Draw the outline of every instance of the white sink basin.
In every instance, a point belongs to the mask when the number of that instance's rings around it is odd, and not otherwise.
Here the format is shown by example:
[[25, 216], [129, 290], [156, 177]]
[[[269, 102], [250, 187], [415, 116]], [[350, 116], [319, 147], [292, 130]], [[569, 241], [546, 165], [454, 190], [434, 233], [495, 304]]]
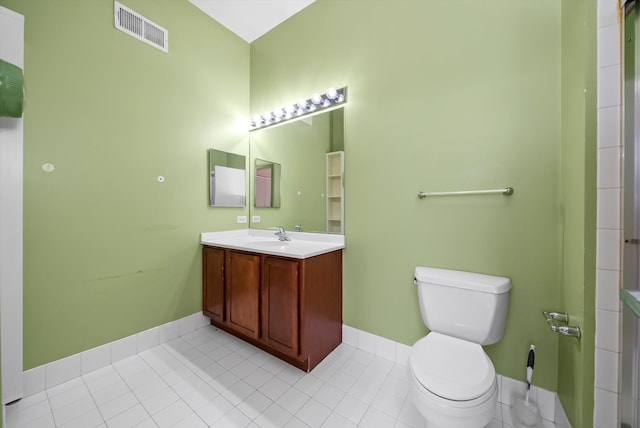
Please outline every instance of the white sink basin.
[[282, 241], [277, 240], [273, 241], [247, 241], [247, 244], [252, 245], [254, 245], [260, 247], [277, 247], [289, 245], [291, 241]]
[[201, 233], [201, 244], [206, 245], [266, 254], [302, 259], [345, 248], [344, 241], [344, 235], [338, 235], [297, 232], [286, 232], [292, 241], [280, 241], [274, 236], [274, 232], [270, 230], [243, 229], [232, 231]]

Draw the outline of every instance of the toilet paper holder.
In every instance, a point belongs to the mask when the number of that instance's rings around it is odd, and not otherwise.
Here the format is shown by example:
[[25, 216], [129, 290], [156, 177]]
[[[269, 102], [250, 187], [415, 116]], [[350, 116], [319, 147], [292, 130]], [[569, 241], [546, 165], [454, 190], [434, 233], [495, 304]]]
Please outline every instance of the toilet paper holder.
[[581, 337], [581, 331], [580, 327], [576, 326], [569, 326], [569, 314], [559, 312], [543, 311], [543, 315], [547, 323], [550, 327], [551, 331], [567, 336], [574, 337], [578, 339]]

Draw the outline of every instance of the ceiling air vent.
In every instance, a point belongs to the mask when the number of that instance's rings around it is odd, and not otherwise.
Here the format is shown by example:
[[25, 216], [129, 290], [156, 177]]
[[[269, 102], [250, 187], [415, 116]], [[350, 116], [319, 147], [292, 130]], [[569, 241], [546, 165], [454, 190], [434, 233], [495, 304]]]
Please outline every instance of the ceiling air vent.
[[158, 25], [141, 15], [128, 8], [116, 1], [114, 3], [115, 27], [120, 30], [136, 38], [165, 52], [168, 52], [168, 30]]

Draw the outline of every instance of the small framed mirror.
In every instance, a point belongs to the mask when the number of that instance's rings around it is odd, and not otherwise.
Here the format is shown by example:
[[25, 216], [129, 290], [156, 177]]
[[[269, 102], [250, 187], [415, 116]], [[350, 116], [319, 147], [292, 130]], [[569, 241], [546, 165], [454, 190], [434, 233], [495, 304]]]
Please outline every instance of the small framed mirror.
[[213, 149], [209, 149], [208, 153], [209, 167], [210, 201], [210, 206], [221, 207], [246, 207], [246, 157], [244, 156]]
[[281, 168], [280, 164], [260, 159], [255, 159], [255, 202], [254, 206], [258, 208], [280, 208], [280, 188]]

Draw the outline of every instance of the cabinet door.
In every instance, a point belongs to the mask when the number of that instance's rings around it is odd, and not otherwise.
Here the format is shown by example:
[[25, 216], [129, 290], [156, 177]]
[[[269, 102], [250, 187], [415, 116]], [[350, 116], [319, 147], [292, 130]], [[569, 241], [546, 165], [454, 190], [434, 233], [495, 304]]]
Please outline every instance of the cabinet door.
[[259, 335], [260, 256], [228, 250], [226, 269], [226, 305], [227, 315], [226, 322], [229, 327], [247, 336], [257, 339]]
[[297, 261], [283, 259], [272, 257], [265, 257], [263, 262], [262, 283], [262, 318], [263, 334], [262, 341], [277, 350], [292, 356], [297, 356], [299, 351], [299, 270]]
[[203, 247], [203, 310], [205, 314], [215, 321], [222, 323], [224, 320], [224, 262], [224, 250], [219, 248]]

